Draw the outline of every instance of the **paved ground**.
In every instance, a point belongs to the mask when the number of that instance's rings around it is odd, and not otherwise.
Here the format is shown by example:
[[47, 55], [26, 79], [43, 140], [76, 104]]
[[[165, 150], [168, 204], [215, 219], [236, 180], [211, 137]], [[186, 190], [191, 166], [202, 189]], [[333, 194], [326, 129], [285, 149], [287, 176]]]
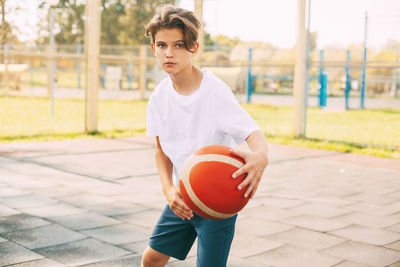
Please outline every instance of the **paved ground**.
[[[55, 266], [139, 266], [141, 254], [165, 201], [161, 192], [154, 160], [154, 146], [151, 139], [144, 138], [76, 140], [57, 142], [0, 144], [0, 266]], [[318, 150], [304, 149], [270, 144], [271, 161], [256, 196], [239, 216], [235, 238], [229, 260], [229, 267], [286, 266], [314, 267], [400, 266], [400, 161]], [[172, 261], [167, 266], [195, 266], [195, 247], [186, 262]]]

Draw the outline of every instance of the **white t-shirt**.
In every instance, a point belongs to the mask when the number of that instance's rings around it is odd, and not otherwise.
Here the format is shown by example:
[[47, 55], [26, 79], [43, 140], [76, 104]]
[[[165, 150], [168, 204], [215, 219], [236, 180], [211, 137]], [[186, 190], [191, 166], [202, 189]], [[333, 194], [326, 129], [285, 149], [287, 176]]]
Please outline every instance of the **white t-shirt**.
[[190, 95], [186, 96], [179, 94], [174, 88], [170, 77], [165, 78], [154, 90], [149, 100], [147, 108], [147, 136], [159, 136], [161, 147], [166, 155], [169, 157], [174, 167], [174, 171], [173, 184], [179, 186], [179, 172], [185, 161], [193, 152], [202, 147], [209, 145], [219, 144], [228, 146], [233, 148], [235, 143], [239, 144], [243, 143], [250, 134], [259, 129], [258, 125], [240, 105], [229, 87], [222, 81], [213, 74], [204, 69], [202, 80], [199, 89]]

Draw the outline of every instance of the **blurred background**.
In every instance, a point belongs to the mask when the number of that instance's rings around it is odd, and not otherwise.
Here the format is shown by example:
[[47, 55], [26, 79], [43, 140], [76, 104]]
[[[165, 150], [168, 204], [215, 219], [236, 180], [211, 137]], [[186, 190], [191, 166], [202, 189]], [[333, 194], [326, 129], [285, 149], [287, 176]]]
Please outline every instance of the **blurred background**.
[[[309, 117], [306, 136], [310, 139], [352, 143], [366, 147], [380, 147], [396, 152], [400, 146], [399, 103], [399, 86], [400, 2], [396, 0], [339, 0], [335, 1], [311, 0], [308, 9], [309, 13], [307, 22], [308, 38], [307, 66], [309, 70], [307, 92], [309, 106], [316, 108]], [[83, 108], [62, 102], [61, 99], [72, 99], [78, 103], [85, 98], [85, 53], [84, 48], [86, 0], [0, 0], [1, 15], [0, 28], [0, 88], [1, 102], [0, 133], [6, 141], [47, 134], [83, 131], [84, 119]], [[265, 126], [265, 134], [272, 137], [290, 136], [290, 125], [281, 121], [290, 120], [290, 107], [293, 103], [293, 86], [295, 57], [297, 0], [268, 1], [256, 0], [202, 0], [204, 27], [204, 51], [197, 59], [196, 64], [213, 72], [227, 83], [233, 90], [240, 102], [283, 107], [289, 107], [284, 116], [266, 120], [267, 116], [261, 116], [259, 123]], [[99, 97], [103, 100], [146, 100], [160, 80], [166, 77], [156, 62], [149, 45], [150, 41], [144, 34], [144, 25], [151, 19], [158, 5], [168, 3], [195, 10], [195, 0], [101, 0], [101, 26], [99, 68]], [[122, 106], [105, 107], [111, 102], [100, 102], [99, 131], [124, 130], [132, 127], [131, 122], [124, 120]], [[346, 118], [353, 116], [350, 111], [366, 109], [383, 111], [383, 117], [374, 117], [375, 123], [369, 128], [353, 129], [355, 121], [345, 123]], [[354, 114], [360, 125], [364, 123], [360, 117], [372, 118], [371, 114], [365, 112]], [[35, 109], [44, 109], [39, 115], [26, 110], [35, 101], [40, 101], [32, 105]], [[249, 110], [253, 109], [254, 117], [263, 112], [253, 106], [244, 106]], [[78, 118], [69, 126], [65, 125], [70, 120], [74, 111]], [[55, 98], [51, 111], [48, 107], [52, 93]], [[344, 117], [338, 122], [331, 122], [330, 117]], [[100, 113], [111, 109], [116, 110], [114, 114]], [[26, 126], [33, 120], [39, 127]], [[145, 126], [142, 121], [139, 128], [143, 133]], [[338, 136], [329, 136], [334, 131]], [[378, 121], [386, 123], [377, 126]], [[274, 114], [267, 109], [266, 114]]]

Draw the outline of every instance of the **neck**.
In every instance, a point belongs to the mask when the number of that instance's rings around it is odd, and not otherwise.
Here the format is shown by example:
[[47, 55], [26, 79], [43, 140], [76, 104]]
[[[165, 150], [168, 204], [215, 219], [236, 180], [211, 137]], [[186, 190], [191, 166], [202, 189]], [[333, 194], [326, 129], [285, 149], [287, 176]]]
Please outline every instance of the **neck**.
[[180, 94], [185, 95], [189, 95], [193, 93], [198, 89], [199, 89], [202, 78], [202, 73], [197, 67], [193, 66], [190, 67], [176, 74], [170, 74], [170, 77], [172, 81], [174, 87], [176, 91]]

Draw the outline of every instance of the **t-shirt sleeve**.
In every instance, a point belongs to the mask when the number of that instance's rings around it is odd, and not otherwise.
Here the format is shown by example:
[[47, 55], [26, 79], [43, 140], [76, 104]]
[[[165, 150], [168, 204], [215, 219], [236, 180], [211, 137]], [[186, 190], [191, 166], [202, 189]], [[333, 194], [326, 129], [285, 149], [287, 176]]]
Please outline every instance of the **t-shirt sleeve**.
[[156, 116], [155, 112], [154, 101], [150, 98], [147, 106], [146, 119], [146, 124], [147, 136], [151, 136], [154, 137], [158, 136], [158, 133], [156, 125]]
[[237, 144], [241, 144], [244, 143], [248, 136], [255, 131], [260, 129], [256, 122], [254, 120], [239, 104], [237, 100], [231, 90], [228, 87], [223, 90], [219, 100], [218, 107], [219, 123], [221, 128], [224, 133], [232, 137]]

